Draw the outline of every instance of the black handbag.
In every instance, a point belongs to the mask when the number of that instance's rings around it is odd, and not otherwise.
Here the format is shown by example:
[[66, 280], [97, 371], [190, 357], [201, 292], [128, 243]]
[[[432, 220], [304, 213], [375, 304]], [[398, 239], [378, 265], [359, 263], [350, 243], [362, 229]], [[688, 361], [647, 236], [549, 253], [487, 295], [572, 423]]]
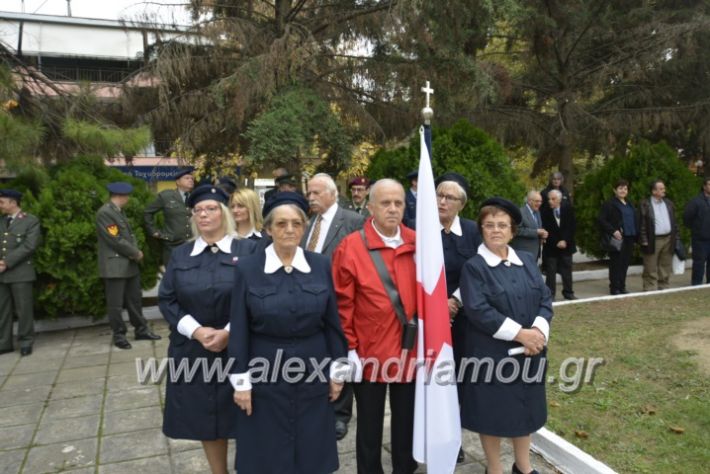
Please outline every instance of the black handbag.
[[[373, 262], [398, 318], [402, 326], [402, 335], [401, 348], [407, 350], [413, 349], [417, 339], [418, 333], [418, 321], [416, 313], [411, 320], [408, 321], [398, 292], [391, 278], [384, 262], [378, 250], [368, 250]], [[367, 249], [368, 247], [364, 229], [360, 229], [360, 234]]]
[[611, 235], [603, 232], [601, 239], [601, 245], [602, 249], [608, 252], [620, 252], [623, 244], [623, 240], [616, 239]]
[[685, 248], [681, 239], [677, 238], [675, 243], [674, 252], [676, 256], [677, 256], [679, 260], [683, 261], [687, 259], [687, 254]]

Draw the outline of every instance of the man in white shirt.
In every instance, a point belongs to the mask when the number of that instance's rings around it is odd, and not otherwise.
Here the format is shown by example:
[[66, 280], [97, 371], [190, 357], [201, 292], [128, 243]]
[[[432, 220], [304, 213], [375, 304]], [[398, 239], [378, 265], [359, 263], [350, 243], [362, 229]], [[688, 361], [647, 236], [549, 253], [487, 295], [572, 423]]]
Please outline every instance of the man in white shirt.
[[665, 197], [666, 191], [664, 181], [656, 180], [650, 186], [651, 196], [647, 199], [642, 200], [639, 206], [639, 242], [643, 258], [643, 290], [648, 291], [669, 288], [669, 280], [672, 270], [672, 258], [678, 233], [673, 202]]

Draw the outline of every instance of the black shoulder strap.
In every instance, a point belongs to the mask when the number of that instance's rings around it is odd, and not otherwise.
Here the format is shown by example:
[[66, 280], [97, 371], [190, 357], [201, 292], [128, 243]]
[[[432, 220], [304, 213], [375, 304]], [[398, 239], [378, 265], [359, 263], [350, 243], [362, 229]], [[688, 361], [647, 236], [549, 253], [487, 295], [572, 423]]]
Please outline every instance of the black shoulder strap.
[[360, 229], [359, 232], [373, 262], [380, 278], [391, 302], [398, 318], [403, 326], [407, 326], [407, 318], [398, 292], [391, 278], [384, 262], [378, 250], [370, 250], [368, 244], [364, 229]]

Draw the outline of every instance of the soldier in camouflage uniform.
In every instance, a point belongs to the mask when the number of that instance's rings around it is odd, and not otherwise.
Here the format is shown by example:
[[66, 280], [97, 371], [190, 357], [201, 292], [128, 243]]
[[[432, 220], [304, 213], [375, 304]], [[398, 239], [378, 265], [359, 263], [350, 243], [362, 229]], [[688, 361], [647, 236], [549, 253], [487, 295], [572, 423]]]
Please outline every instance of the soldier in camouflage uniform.
[[0, 191], [0, 211], [3, 215], [0, 219], [0, 240], [3, 244], [0, 248], [0, 354], [13, 351], [12, 329], [14, 312], [18, 317], [18, 340], [21, 356], [31, 355], [34, 339], [33, 310], [33, 283], [36, 279], [36, 273], [31, 259], [40, 242], [40, 222], [35, 216], [22, 212], [20, 207], [21, 193], [8, 189]]
[[142, 294], [139, 263], [143, 258], [143, 252], [137, 247], [137, 242], [126, 216], [122, 210], [128, 202], [132, 187], [129, 183], [117, 182], [107, 185], [111, 199], [99, 209], [96, 215], [96, 227], [98, 235], [98, 254], [99, 276], [104, 279], [105, 285], [108, 320], [113, 333], [113, 342], [117, 348], [130, 349], [131, 345], [126, 338], [126, 326], [122, 318], [122, 311], [124, 306], [128, 313], [130, 322], [135, 329], [135, 340], [156, 340], [162, 338], [151, 332], [142, 313]]
[[[187, 204], [187, 198], [194, 187], [193, 168], [187, 168], [175, 174], [176, 188], [162, 191], [158, 195], [155, 200], [144, 209], [144, 219], [149, 234], [163, 242], [163, 264], [167, 266], [172, 250], [192, 237], [191, 224], [191, 211]], [[163, 212], [163, 229], [158, 228], [155, 221], [156, 213]]]

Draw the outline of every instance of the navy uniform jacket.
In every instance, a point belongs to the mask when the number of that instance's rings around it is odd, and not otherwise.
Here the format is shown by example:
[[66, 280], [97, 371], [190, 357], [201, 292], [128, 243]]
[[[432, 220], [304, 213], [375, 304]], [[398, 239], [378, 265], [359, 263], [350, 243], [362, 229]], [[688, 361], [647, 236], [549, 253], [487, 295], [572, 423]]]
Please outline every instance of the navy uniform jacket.
[[[502, 437], [526, 436], [544, 426], [547, 416], [545, 394], [545, 363], [546, 351], [532, 357], [521, 355], [512, 357], [521, 369], [520, 375], [507, 383], [496, 378], [498, 363], [507, 358], [509, 349], [520, 346], [517, 342], [491, 337], [502, 329], [507, 318], [527, 329], [540, 317], [549, 323], [552, 318], [552, 301], [550, 292], [544, 282], [533, 257], [525, 251], [517, 254], [523, 265], [506, 265], [503, 261], [492, 267], [486, 261], [480, 253], [465, 263], [461, 276], [461, 290], [469, 331], [467, 335], [465, 355], [479, 365], [479, 372], [473, 382], [472, 364], [466, 372], [461, 403], [461, 419], [463, 427], [479, 433]], [[514, 364], [506, 363], [500, 370], [504, 379], [511, 376]], [[494, 362], [490, 383], [486, 383], [487, 359]], [[526, 359], [529, 359], [529, 367], [525, 368]], [[529, 381], [523, 381], [524, 375]]]
[[[228, 324], [235, 268], [243, 256], [252, 253], [256, 245], [253, 241], [233, 239], [231, 245], [231, 253], [211, 253], [209, 246], [201, 254], [190, 256], [195, 242], [187, 242], [174, 250], [159, 288], [159, 307], [171, 330], [169, 341], [168, 354], [177, 365], [185, 358], [192, 366], [198, 358], [203, 358], [209, 365], [221, 363], [226, 372], [227, 350], [217, 353], [205, 350], [200, 342], [180, 334], [177, 329], [178, 323], [183, 316], [190, 315], [201, 325], [221, 329]], [[165, 435], [172, 438], [202, 440], [232, 438], [236, 436], [236, 421], [238, 408], [233, 401], [233, 390], [228, 380], [205, 383], [200, 368], [194, 381], [190, 383], [183, 379], [176, 382], [167, 381], [163, 429]]]
[[403, 221], [408, 227], [414, 229], [416, 224], [415, 222], [416, 218], [416, 207], [417, 199], [411, 189], [406, 191], [405, 196], [405, 208], [404, 212]]
[[[232, 302], [229, 354], [235, 361], [232, 373], [243, 373], [248, 370], [250, 361], [267, 360], [271, 369], [277, 366], [276, 360], [303, 359], [308, 377], [314, 372], [310, 357], [320, 362], [328, 358], [332, 360], [347, 356], [347, 346], [338, 315], [329, 257], [305, 251], [305, 258], [311, 268], [311, 273], [303, 273], [296, 269], [289, 273], [282, 267], [272, 274], [264, 273], [265, 251], [243, 258], [237, 267]], [[290, 383], [284, 380], [282, 371], [268, 374], [267, 381], [253, 379], [258, 376], [252, 367], [252, 414], [248, 417], [241, 409], [236, 433], [240, 452], [236, 459], [236, 468], [239, 473], [282, 474], [322, 474], [337, 471], [338, 465], [334, 410], [329, 398], [329, 381], [301, 381]], [[326, 364], [322, 371], [328, 378], [330, 364]]]

